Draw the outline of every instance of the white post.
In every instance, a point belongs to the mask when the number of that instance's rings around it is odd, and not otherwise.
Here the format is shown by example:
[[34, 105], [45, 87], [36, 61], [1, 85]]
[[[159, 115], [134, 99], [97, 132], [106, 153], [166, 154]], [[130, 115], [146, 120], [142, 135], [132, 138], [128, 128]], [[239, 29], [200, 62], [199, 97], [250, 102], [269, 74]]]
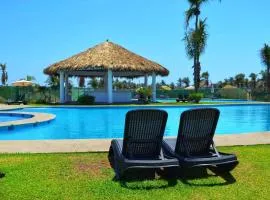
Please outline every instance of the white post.
[[64, 103], [64, 72], [60, 71], [60, 103]]
[[156, 75], [153, 71], [152, 76], [152, 98], [153, 102], [156, 102]]
[[68, 100], [68, 77], [69, 79], [67, 72], [65, 75], [65, 100], [63, 101], [67, 102]]
[[104, 78], [104, 91], [107, 92], [108, 90], [108, 73], [105, 73]]
[[148, 77], [147, 73], [144, 77], [144, 86], [147, 87], [148, 85]]
[[108, 73], [107, 76], [107, 89], [108, 103], [113, 103], [113, 91], [112, 82], [113, 80], [112, 71], [110, 68], [107, 73]]

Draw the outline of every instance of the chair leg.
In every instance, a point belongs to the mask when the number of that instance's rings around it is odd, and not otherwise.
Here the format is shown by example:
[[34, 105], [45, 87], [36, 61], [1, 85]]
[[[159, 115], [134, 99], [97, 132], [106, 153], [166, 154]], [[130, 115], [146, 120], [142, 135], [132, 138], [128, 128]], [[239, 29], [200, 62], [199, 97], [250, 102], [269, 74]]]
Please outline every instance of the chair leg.
[[115, 157], [114, 151], [111, 145], [110, 147], [108, 157], [109, 162], [111, 167], [114, 169], [115, 174], [115, 178], [118, 180], [120, 180], [123, 176], [124, 173], [122, 169], [121, 171], [121, 166], [120, 166], [118, 161], [117, 160], [116, 155]]
[[114, 168], [114, 154], [112, 146], [110, 146], [108, 157], [109, 162], [111, 167]]

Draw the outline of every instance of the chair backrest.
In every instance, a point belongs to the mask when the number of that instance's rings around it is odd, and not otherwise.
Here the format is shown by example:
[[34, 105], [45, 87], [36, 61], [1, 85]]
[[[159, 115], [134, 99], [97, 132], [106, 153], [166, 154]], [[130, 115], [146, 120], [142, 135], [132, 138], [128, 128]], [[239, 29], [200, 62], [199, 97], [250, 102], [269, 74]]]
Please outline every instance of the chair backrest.
[[185, 154], [193, 155], [197, 155], [204, 154], [208, 152], [213, 139], [213, 138], [219, 117], [220, 113], [218, 109], [210, 108], [204, 108], [200, 109], [194, 109], [188, 110], [183, 112], [180, 118], [180, 121], [176, 146], [175, 149], [175, 153], [182, 155], [187, 155]]
[[123, 148], [122, 153], [125, 157], [132, 159], [139, 159], [156, 158], [160, 155], [161, 149], [162, 140], [164, 133], [168, 115], [166, 111], [160, 110], [154, 110], [146, 109], [144, 110], [137, 110], [129, 111], [126, 115], [124, 134]]

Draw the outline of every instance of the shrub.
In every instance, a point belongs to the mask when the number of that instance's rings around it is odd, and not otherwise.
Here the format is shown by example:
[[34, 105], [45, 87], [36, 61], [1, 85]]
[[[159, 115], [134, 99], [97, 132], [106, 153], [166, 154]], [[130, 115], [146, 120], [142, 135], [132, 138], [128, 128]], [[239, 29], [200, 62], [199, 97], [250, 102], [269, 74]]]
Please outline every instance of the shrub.
[[247, 92], [244, 90], [240, 88], [222, 88], [222, 90], [221, 88], [219, 92], [221, 97], [221, 98], [232, 99], [246, 99], [247, 97]]
[[82, 105], [91, 105], [95, 103], [95, 97], [93, 96], [87, 95], [83, 95], [78, 98], [78, 103]]
[[141, 101], [145, 103], [147, 103], [149, 100], [152, 94], [152, 91], [150, 87], [139, 87], [141, 88], [137, 88], [136, 91], [136, 92], [139, 96], [139, 101]]
[[195, 102], [195, 103], [199, 103], [200, 101], [203, 97], [203, 93], [191, 93], [189, 96], [189, 100]]
[[6, 101], [6, 99], [0, 96], [0, 103], [5, 103]]

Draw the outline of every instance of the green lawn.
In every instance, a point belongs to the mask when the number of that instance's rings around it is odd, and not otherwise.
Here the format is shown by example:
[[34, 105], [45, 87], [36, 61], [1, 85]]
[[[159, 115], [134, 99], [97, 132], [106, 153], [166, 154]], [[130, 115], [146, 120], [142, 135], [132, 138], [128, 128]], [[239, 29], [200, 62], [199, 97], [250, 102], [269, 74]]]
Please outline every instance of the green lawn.
[[219, 149], [228, 152], [232, 152], [236, 153], [240, 161], [238, 167], [232, 172], [231, 177], [228, 173], [221, 176], [216, 175], [209, 170], [206, 175], [188, 176], [182, 176], [177, 179], [166, 179], [158, 178], [154, 180], [134, 181], [130, 180], [120, 182], [113, 180], [114, 174], [107, 160], [107, 153], [79, 153], [57, 154], [0, 154], [0, 171], [2, 174], [0, 180], [0, 200], [10, 199], [14, 200], [27, 199], [269, 199], [270, 193], [270, 145], [259, 145], [257, 146], [235, 147], [224, 147]]

